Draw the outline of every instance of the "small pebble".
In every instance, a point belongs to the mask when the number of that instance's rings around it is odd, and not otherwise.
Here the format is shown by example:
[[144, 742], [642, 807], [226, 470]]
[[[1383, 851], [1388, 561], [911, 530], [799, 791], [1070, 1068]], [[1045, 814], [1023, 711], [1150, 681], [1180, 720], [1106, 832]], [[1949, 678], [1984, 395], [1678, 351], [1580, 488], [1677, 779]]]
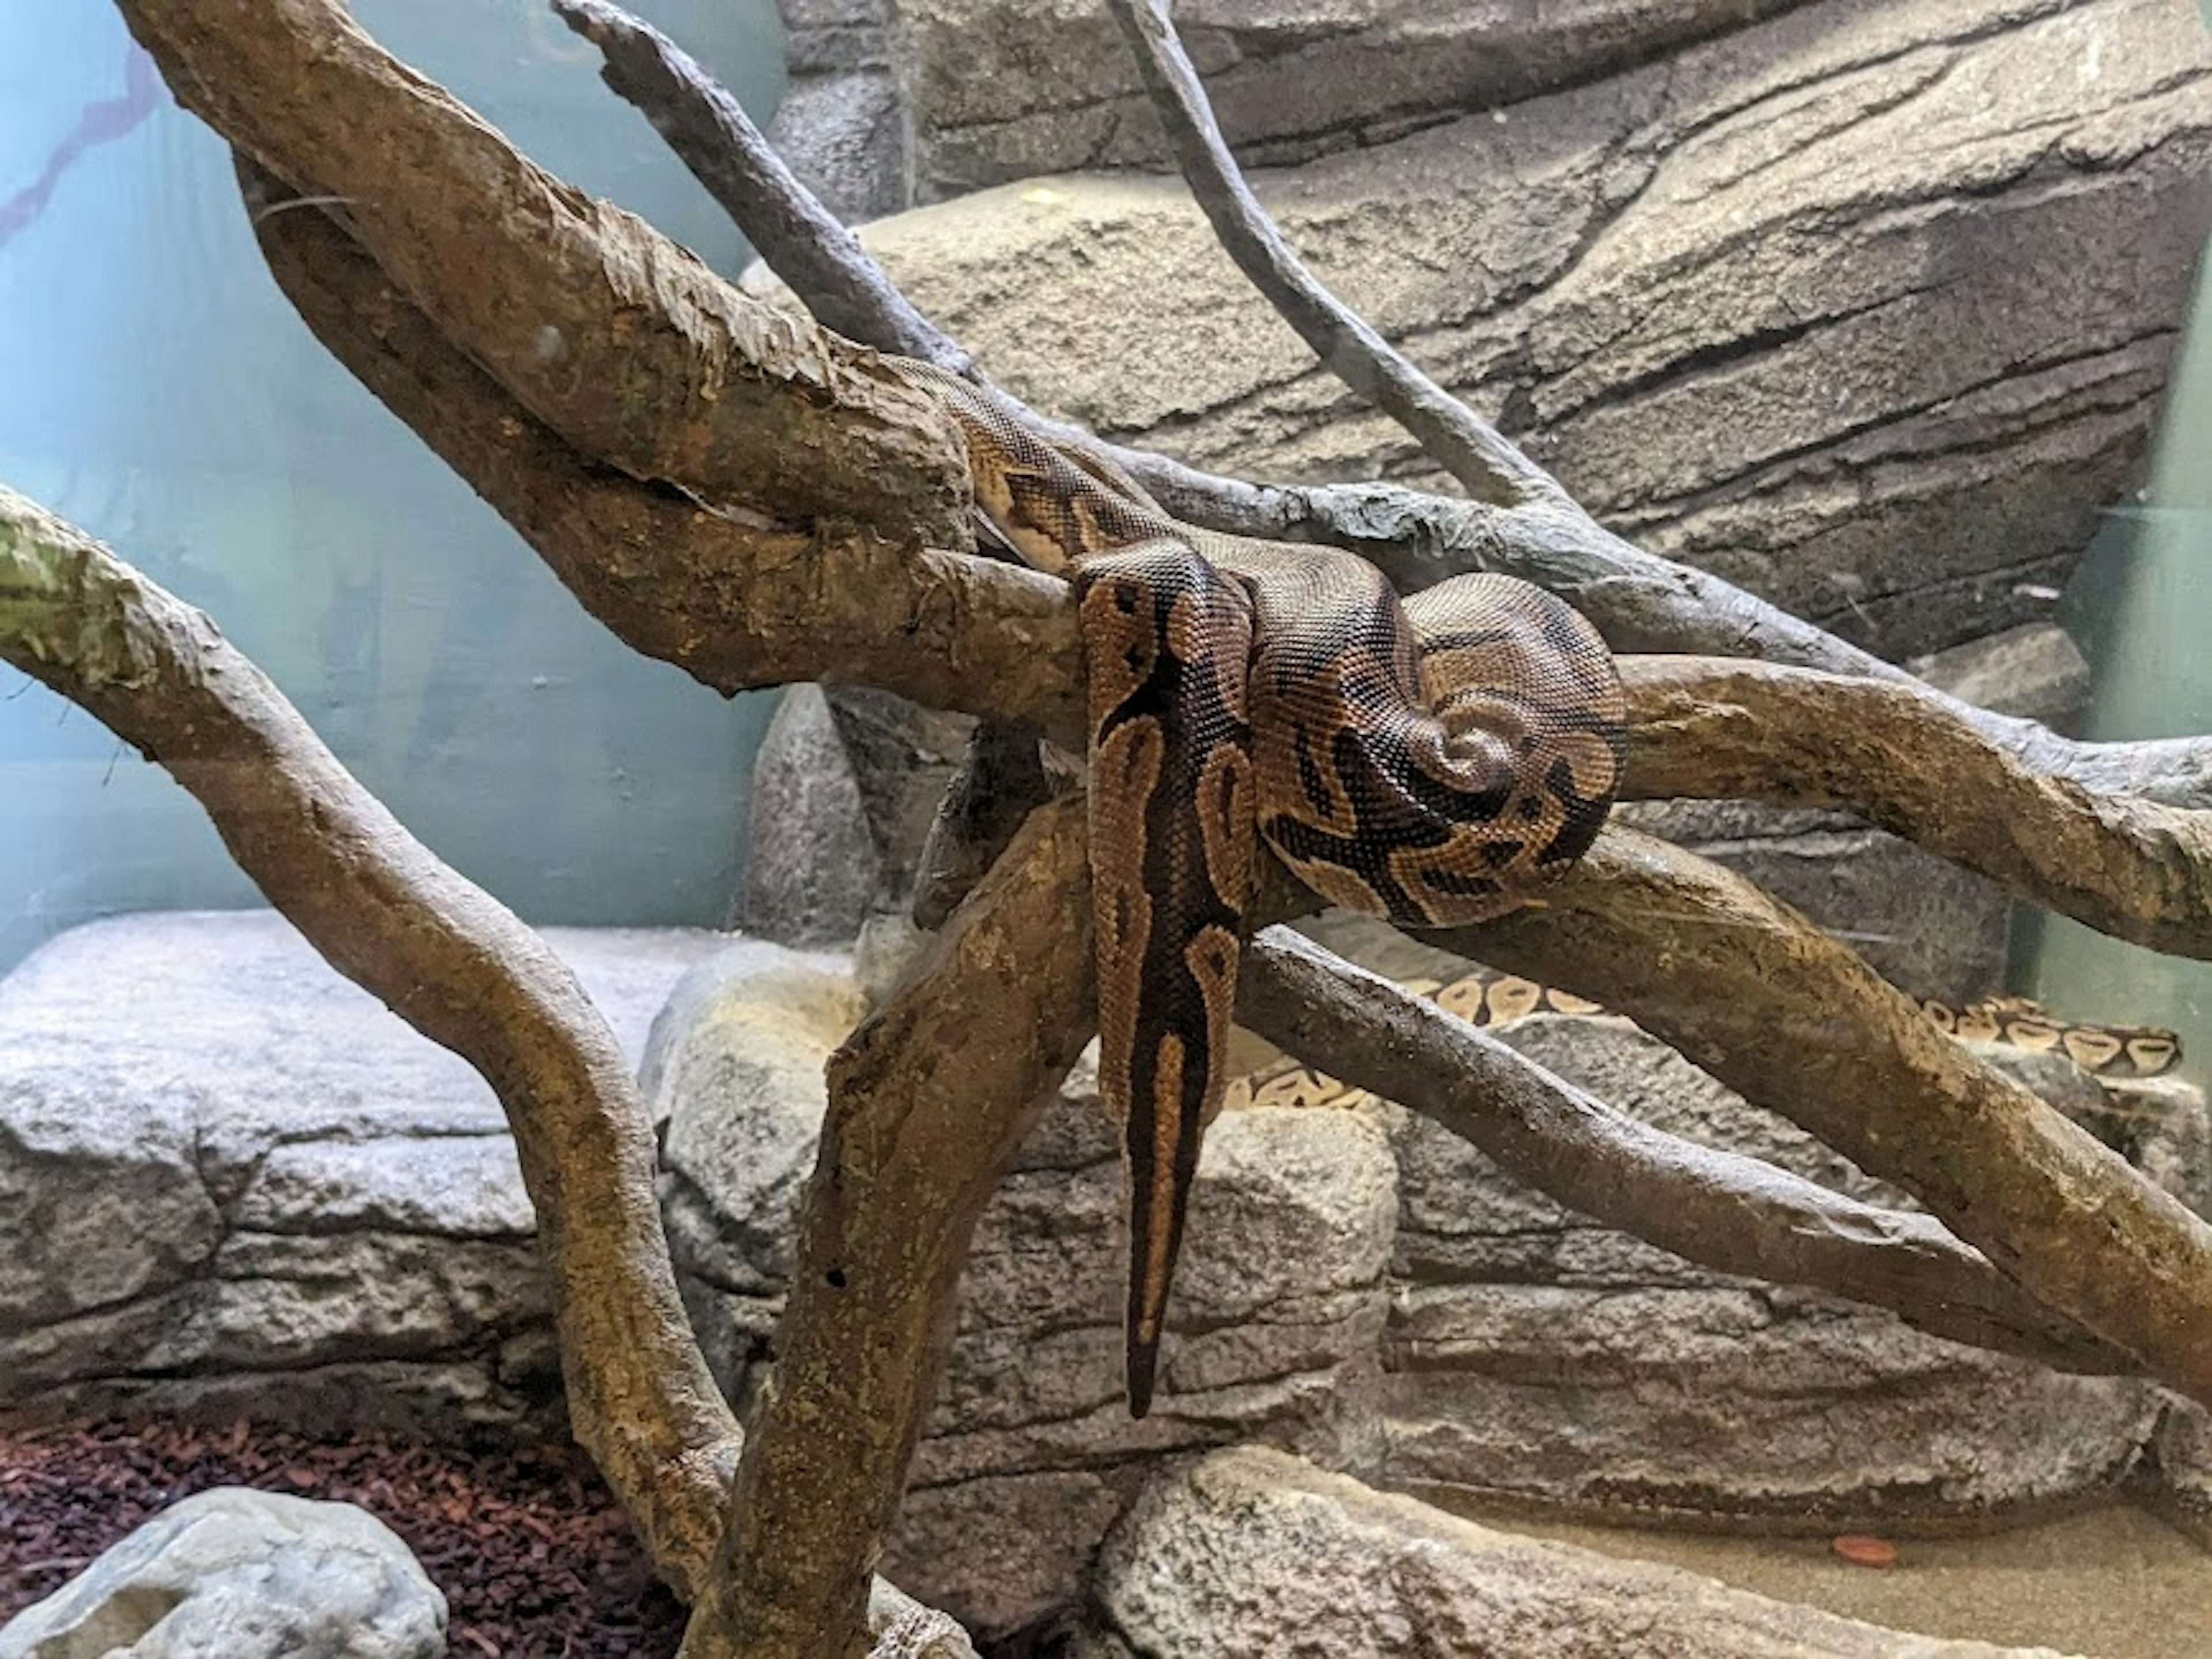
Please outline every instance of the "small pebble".
[[1882, 1569], [1896, 1565], [1898, 1556], [1896, 1547], [1887, 1540], [1872, 1535], [1846, 1534], [1835, 1537], [1832, 1541], [1832, 1552], [1842, 1560], [1857, 1566]]

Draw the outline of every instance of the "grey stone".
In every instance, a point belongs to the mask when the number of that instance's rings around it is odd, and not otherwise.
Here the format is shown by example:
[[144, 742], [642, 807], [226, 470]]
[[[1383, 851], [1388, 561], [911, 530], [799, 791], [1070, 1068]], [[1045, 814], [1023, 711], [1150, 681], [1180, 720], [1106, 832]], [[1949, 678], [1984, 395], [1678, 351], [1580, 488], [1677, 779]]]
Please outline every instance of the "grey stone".
[[826, 687], [830, 706], [853, 765], [872, 836], [883, 862], [881, 902], [903, 908], [913, 886], [921, 845], [968, 743], [975, 722], [968, 716], [927, 708], [892, 694], [865, 687]]
[[216, 1488], [179, 1502], [107, 1551], [70, 1583], [0, 1628], [0, 1659], [436, 1659], [446, 1652], [447, 1603], [401, 1540], [380, 1520], [352, 1505], [237, 1488]]
[[1108, 1541], [1097, 1568], [1096, 1601], [1115, 1632], [1139, 1652], [1218, 1656], [1325, 1655], [1335, 1659], [1391, 1659], [1407, 1653], [1510, 1654], [1514, 1659], [1577, 1659], [1593, 1654], [1662, 1655], [1682, 1659], [2060, 1659], [2051, 1650], [2005, 1648], [1911, 1635], [1739, 1591], [1698, 1575], [1498, 1532], [1269, 1450], [1225, 1450], [1155, 1480]]
[[[1546, 94], [1257, 179], [1258, 190], [1322, 276], [1435, 374], [1523, 440], [1598, 516], [1650, 546], [1724, 574], [1794, 611], [1899, 659], [2047, 617], [2101, 511], [2135, 482], [2208, 226], [2203, 177], [2212, 154], [2212, 51], [2187, 0], [1904, 0], [1878, 8], [1829, 0]], [[867, 240], [915, 301], [1023, 396], [1117, 437], [1162, 440], [1194, 464], [1255, 477], [1427, 477], [1393, 425], [1356, 404], [1235, 273], [1179, 184], [1159, 179], [1066, 176], [1007, 185], [876, 223]], [[1109, 58], [1059, 8], [1031, 27], [962, 35], [946, 84], [995, 90], [975, 54], [1019, 48], [1050, 66]], [[1111, 100], [1075, 112], [1080, 155], [1084, 120], [1115, 121]]]
[[[2102, 1492], [2136, 1462], [2161, 1414], [2155, 1390], [2136, 1381], [2069, 1376], [1920, 1334], [1891, 1316], [1820, 1295], [1720, 1276], [1578, 1216], [1505, 1176], [1480, 1153], [1425, 1119], [1400, 1113], [1394, 1133], [1402, 1185], [1383, 1402], [1393, 1484], [1510, 1493], [1570, 1510], [1627, 1505], [1668, 1512], [1759, 1516], [1771, 1527], [1813, 1528], [2028, 1512]], [[1780, 1117], [1756, 1109], [1626, 1022], [1542, 1016], [1504, 1029], [1502, 1037], [1528, 1057], [1639, 1118], [1692, 1140], [1745, 1152], [1869, 1202], [1910, 1204]], [[2008, 1054], [2003, 1060], [2079, 1110], [2104, 1103], [2103, 1091], [2061, 1058]]]
[[[1222, 125], [1248, 164], [1279, 165], [1384, 138], [1632, 67], [1689, 42], [1784, 9], [1802, 0], [1698, 0], [1664, 7], [1640, 0], [1599, 0], [1567, 8], [1523, 3], [1470, 7], [1456, 0], [1187, 0], [1175, 9], [1177, 27], [1204, 75]], [[1164, 162], [1166, 150], [1124, 36], [1099, 0], [1024, 6], [1009, 0], [901, 0], [896, 27], [896, 53], [911, 96], [925, 191], [944, 196], [1036, 173]]]
[[[481, 1078], [332, 971], [286, 923], [267, 912], [120, 916], [58, 937], [0, 983], [0, 1206], [10, 1218], [9, 1249], [0, 1252], [0, 1403], [253, 1412], [270, 1420], [327, 1427], [332, 1421], [441, 1433], [545, 1421], [559, 1403], [533, 1221], [502, 1114]], [[571, 965], [632, 1054], [676, 978], [724, 940], [702, 933], [548, 929], [544, 937]]]
[[[846, 224], [858, 224], [902, 210], [908, 204], [908, 171], [900, 100], [892, 77], [878, 67], [840, 67], [826, 73], [795, 74], [770, 125], [769, 137], [780, 155], [829, 210]], [[840, 38], [835, 56], [867, 58], [872, 55]]]
[[746, 834], [747, 860], [732, 926], [757, 937], [792, 946], [851, 942], [869, 911], [882, 878], [882, 861], [868, 820], [859, 778], [822, 689], [811, 684], [787, 689], [756, 755]]
[[678, 1276], [690, 1298], [712, 1291], [745, 1296], [779, 1291], [791, 1275], [799, 1202], [811, 1170], [826, 1099], [824, 1063], [860, 1019], [863, 1007], [848, 960], [830, 953], [800, 953], [747, 940], [699, 963], [678, 982], [651, 1032], [641, 1070], [641, 1087], [648, 1109], [662, 1127], [661, 1204]]

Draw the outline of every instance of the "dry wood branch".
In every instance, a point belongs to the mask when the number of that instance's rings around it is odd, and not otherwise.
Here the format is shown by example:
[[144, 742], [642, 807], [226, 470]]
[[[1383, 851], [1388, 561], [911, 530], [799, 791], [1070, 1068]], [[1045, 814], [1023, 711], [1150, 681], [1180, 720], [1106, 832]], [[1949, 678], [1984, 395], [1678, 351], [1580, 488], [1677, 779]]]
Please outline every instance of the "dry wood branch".
[[733, 220], [757, 252], [796, 291], [808, 294], [810, 309], [823, 325], [848, 338], [965, 375], [974, 368], [968, 353], [921, 314], [860, 247], [857, 238], [793, 175], [732, 94], [661, 32], [607, 0], [550, 0], [555, 13], [603, 54], [602, 78], [611, 88], [647, 115], [658, 132]]
[[848, 1659], [858, 1651], [862, 1591], [894, 1520], [912, 1449], [934, 1395], [950, 1338], [954, 1291], [976, 1219], [1050, 1090], [1073, 1061], [1093, 1023], [1083, 805], [1079, 795], [1041, 807], [893, 998], [830, 1061], [830, 1110], [806, 1202], [799, 1258], [779, 1339], [777, 1367], [751, 1429], [733, 1496], [720, 1572], [693, 1625], [717, 1620], [735, 1634], [732, 1651], [763, 1659]]
[[1557, 483], [1456, 398], [1430, 379], [1315, 278], [1254, 197], [1219, 130], [1201, 83], [1179, 40], [1164, 0], [1110, 0], [1111, 8], [1133, 45], [1143, 79], [1184, 176], [1226, 253], [1341, 382], [1395, 420], [1475, 500], [1509, 507], [1562, 495]]
[[2033, 1301], [1928, 1216], [1881, 1208], [1837, 1194], [1753, 1158], [1701, 1146], [1637, 1121], [1436, 1006], [1344, 961], [1283, 927], [1257, 936], [1249, 951], [1237, 1005], [1239, 1021], [1290, 1053], [1325, 1056], [1331, 1073], [1422, 1113], [1483, 1151], [1509, 1174], [1577, 1211], [1712, 1269], [1773, 1282], [1808, 1285], [1896, 1312], [1917, 1328], [2078, 1372], [2132, 1372], [2133, 1360]]
[[656, 1200], [651, 1127], [618, 1044], [566, 966], [503, 906], [440, 862], [347, 773], [273, 685], [201, 615], [143, 578], [93, 539], [0, 487], [0, 654], [84, 708], [164, 767], [201, 802], [240, 866], [331, 964], [429, 1037], [469, 1060], [497, 1093], [513, 1129], [551, 1279], [569, 1406], [576, 1431], [642, 1533], [658, 1570], [683, 1593], [696, 1593], [713, 1560], [738, 1443], [738, 1428], [706, 1370], [676, 1292]]
[[638, 477], [668, 480], [717, 503], [741, 502], [801, 525], [828, 516], [904, 526], [939, 545], [959, 545], [969, 499], [964, 451], [933, 404], [849, 342], [740, 294], [646, 223], [544, 173], [459, 103], [377, 47], [335, 0], [245, 0], [214, 8], [187, 0], [118, 0], [127, 21], [185, 106], [300, 193], [340, 198], [354, 236], [450, 338], [550, 428], [584, 453]]
[[1753, 798], [1783, 804], [1850, 807], [1876, 823], [2109, 934], [2172, 954], [2212, 957], [2212, 811], [2185, 811], [2127, 796], [2100, 796], [2066, 779], [2039, 775], [2010, 750], [1993, 745], [1942, 702], [1912, 685], [1835, 677], [1759, 664], [1697, 658], [1649, 657], [1623, 659], [1631, 694], [1632, 744], [1626, 787], [1636, 797]]
[[1549, 893], [1543, 907], [1437, 939], [1480, 959], [1555, 982], [1620, 1008], [1750, 1101], [1789, 1118], [1873, 1174], [1901, 1185], [2037, 1299], [2136, 1357], [2145, 1371], [2202, 1402], [2212, 1405], [2212, 1228], [2018, 1084], [1974, 1060], [1842, 945], [1742, 878], [1653, 838], [1616, 829], [1607, 830], [1583, 864]]
[[247, 167], [245, 185], [271, 271], [320, 341], [520, 532], [586, 608], [639, 652], [671, 662], [723, 692], [805, 679], [865, 681], [933, 705], [979, 714], [1017, 708], [1066, 735], [1080, 733], [1082, 698], [1072, 672], [1075, 637], [1059, 579], [970, 556], [893, 544], [859, 524], [803, 529], [706, 507], [683, 493], [592, 466], [463, 355], [337, 225], [313, 210], [270, 212], [272, 180]]

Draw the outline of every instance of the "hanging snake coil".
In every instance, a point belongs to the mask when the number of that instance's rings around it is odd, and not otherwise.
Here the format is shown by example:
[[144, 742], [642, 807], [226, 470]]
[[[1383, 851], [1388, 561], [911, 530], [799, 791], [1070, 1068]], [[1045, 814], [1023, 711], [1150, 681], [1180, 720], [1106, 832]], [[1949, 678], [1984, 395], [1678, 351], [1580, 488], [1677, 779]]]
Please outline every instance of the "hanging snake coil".
[[1100, 1093], [1122, 1122], [1129, 1183], [1127, 1399], [1133, 1417], [1149, 1410], [1165, 1310], [1203, 1134], [1228, 1090], [1231, 1022], [1260, 840], [1324, 899], [1419, 927], [1464, 926], [1511, 909], [1574, 864], [1599, 833], [1619, 786], [1625, 738], [1625, 698], [1609, 651], [1583, 617], [1542, 590], [1509, 576], [1459, 576], [1403, 601], [1371, 565], [1340, 550], [1249, 540], [1195, 529], [1168, 516], [1103, 453], [1043, 440], [994, 395], [939, 370], [902, 360], [897, 369], [948, 407], [967, 440], [976, 507], [1023, 559], [1073, 581], [1087, 689], [1090, 855], [1098, 992]]

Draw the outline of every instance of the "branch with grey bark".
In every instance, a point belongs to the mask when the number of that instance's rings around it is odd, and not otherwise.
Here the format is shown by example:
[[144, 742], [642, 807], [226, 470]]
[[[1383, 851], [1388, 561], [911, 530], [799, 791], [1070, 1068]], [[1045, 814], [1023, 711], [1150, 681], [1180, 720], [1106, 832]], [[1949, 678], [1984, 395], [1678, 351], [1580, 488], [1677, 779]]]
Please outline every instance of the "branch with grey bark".
[[1480, 1150], [1510, 1176], [1577, 1212], [1714, 1270], [1777, 1284], [1806, 1285], [1890, 1310], [1928, 1333], [2074, 1371], [2129, 1372], [2136, 1362], [2029, 1297], [1929, 1216], [1864, 1204], [1752, 1158], [1690, 1142], [1632, 1118], [1426, 1000], [1345, 961], [1285, 927], [1273, 927], [1252, 940], [1238, 989], [1238, 1022], [1291, 1054], [1328, 1055], [1332, 1076], [1419, 1113]]

